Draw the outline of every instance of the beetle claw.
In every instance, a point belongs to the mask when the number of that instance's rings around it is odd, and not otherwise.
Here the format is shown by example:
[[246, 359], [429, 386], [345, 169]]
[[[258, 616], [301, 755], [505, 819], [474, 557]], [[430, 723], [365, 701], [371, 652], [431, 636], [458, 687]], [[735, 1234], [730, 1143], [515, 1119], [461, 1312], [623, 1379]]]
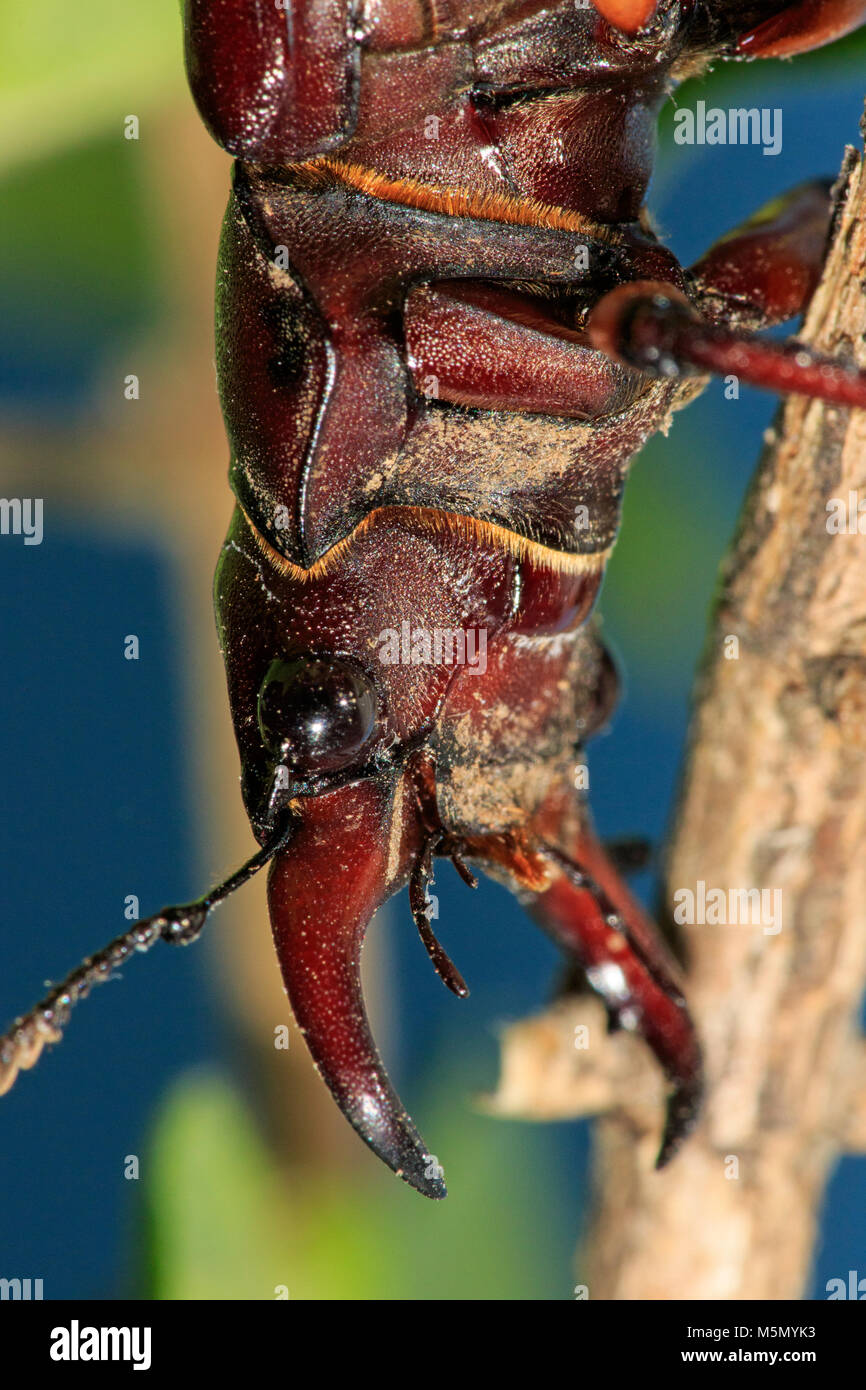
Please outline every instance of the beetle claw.
[[655, 1162], [655, 1170], [660, 1170], [668, 1164], [695, 1126], [699, 1117], [703, 1087], [702, 1073], [699, 1066], [694, 1073], [680, 1080], [668, 1097], [666, 1105], [665, 1124], [661, 1144]]

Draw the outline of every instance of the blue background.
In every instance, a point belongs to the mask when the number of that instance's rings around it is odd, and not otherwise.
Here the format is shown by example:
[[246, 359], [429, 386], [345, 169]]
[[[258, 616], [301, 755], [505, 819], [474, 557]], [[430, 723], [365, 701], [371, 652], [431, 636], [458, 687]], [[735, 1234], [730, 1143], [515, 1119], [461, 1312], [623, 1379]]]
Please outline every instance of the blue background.
[[[0, 1013], [6, 1020], [38, 996], [42, 983], [123, 928], [123, 896], [138, 891], [143, 910], [199, 891], [210, 862], [199, 837], [187, 744], [193, 713], [175, 609], [178, 577], [158, 538], [125, 540], [62, 509], [49, 496], [44, 544], [0, 541], [0, 663], [0, 774], [2, 778], [2, 959]], [[70, 1041], [4, 1099], [0, 1116], [0, 1274], [43, 1277], [50, 1297], [102, 1297], [136, 1288], [138, 1202], [133, 1186], [115, 1180], [122, 1155], [141, 1151], [154, 1109], [170, 1080], [191, 1063], [232, 1064], [224, 1024], [197, 952], [158, 950], [124, 982], [99, 991], [75, 1018]], [[734, 407], [715, 385], [678, 421], [670, 444], [655, 442], [640, 463], [626, 506], [623, 538], [600, 604], [607, 637], [626, 673], [625, 696], [610, 732], [590, 749], [595, 814], [603, 835], [642, 834], [659, 844], [668, 822], [683, 750], [690, 688], [714, 581], [775, 402], [746, 389]], [[535, 1010], [549, 995], [557, 958], [507, 893], [485, 882], [474, 899], [445, 864], [438, 868], [439, 930], [473, 990], [461, 1006], [435, 980], [401, 902], [390, 923], [395, 1077], [411, 1110], [436, 1075], [447, 1075], [455, 1108], [496, 1077], [496, 1025]], [[812, 174], [834, 173], [862, 112], [863, 78], [825, 62], [805, 68], [802, 82], [778, 64], [763, 71], [759, 104], [784, 107], [784, 152], [771, 160], [758, 150], [674, 148], [668, 114], [651, 205], [666, 238], [686, 263], [766, 200]], [[68, 287], [61, 316], [24, 298], [10, 273], [0, 299], [1, 404], [10, 417], [52, 416], [60, 423], [86, 417], [101, 363], [119, 342], [133, 339], [158, 309], [131, 293], [117, 311], [92, 314], [87, 283]], [[509, 1126], [538, 1162], [553, 1263], [541, 1297], [569, 1297], [571, 1256], [582, 1218], [576, 1198], [587, 1159], [587, 1127], [576, 1122], [537, 1129]], [[821, 1297], [826, 1279], [863, 1266], [866, 1243], [866, 1162], [852, 1159], [840, 1164], [828, 1195], [812, 1292]], [[649, 509], [667, 518], [667, 580], [642, 604], [642, 568], [658, 543]], [[719, 101], [755, 90], [753, 71], [727, 73]], [[139, 633], [146, 659], [134, 664], [119, 659], [124, 634]], [[107, 157], [94, 185], [110, 200], [114, 173]], [[225, 488], [222, 460], [214, 460], [214, 488]], [[651, 901], [652, 874], [636, 880]]]

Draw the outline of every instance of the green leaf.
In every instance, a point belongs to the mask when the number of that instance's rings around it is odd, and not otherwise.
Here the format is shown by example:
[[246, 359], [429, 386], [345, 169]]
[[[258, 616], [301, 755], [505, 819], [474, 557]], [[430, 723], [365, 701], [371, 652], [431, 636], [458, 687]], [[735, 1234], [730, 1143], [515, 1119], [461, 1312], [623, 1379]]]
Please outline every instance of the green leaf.
[[[89, 137], [107, 126], [115, 127], [121, 140], [124, 116], [135, 113], [141, 120], [161, 102], [180, 97], [185, 88], [181, 23], [177, 3], [120, 3], [116, 0], [88, 0], [87, 5], [73, 5], [67, 0], [42, 0], [37, 4], [22, 4], [20, 0], [0, 0], [0, 125], [5, 133], [0, 150], [0, 170]], [[142, 139], [146, 138], [146, 122], [142, 129]]]
[[157, 1123], [146, 1165], [151, 1296], [162, 1299], [274, 1299], [277, 1286], [287, 1283], [286, 1253], [292, 1249], [292, 1224], [288, 1205], [249, 1116], [233, 1090], [217, 1076], [193, 1074], [183, 1079], [171, 1093]]
[[570, 1251], [578, 1232], [564, 1230], [556, 1213], [568, 1190], [555, 1162], [548, 1128], [505, 1122], [473, 1113], [452, 1067], [437, 1069], [442, 1101], [427, 1109], [425, 1120], [447, 1154], [451, 1195], [443, 1202], [428, 1202], [394, 1178], [358, 1142], [358, 1171], [348, 1174], [279, 1170], [236, 1091], [218, 1075], [188, 1075], [170, 1093], [157, 1121], [144, 1167], [148, 1296], [159, 1299], [274, 1299], [282, 1285], [294, 1300], [539, 1299], [571, 1297]]

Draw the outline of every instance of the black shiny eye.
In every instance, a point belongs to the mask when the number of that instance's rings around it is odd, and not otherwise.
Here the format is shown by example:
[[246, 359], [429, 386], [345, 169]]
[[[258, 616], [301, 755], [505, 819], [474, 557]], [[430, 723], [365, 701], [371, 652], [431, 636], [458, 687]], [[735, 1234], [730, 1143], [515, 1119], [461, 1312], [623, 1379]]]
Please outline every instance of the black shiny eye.
[[354, 664], [336, 657], [303, 654], [289, 660], [277, 659], [271, 663], [260, 688], [258, 702], [258, 722], [263, 741], [270, 751], [302, 772], [325, 772], [342, 768], [353, 760], [369, 739], [374, 729], [377, 704], [375, 690], [367, 676]]

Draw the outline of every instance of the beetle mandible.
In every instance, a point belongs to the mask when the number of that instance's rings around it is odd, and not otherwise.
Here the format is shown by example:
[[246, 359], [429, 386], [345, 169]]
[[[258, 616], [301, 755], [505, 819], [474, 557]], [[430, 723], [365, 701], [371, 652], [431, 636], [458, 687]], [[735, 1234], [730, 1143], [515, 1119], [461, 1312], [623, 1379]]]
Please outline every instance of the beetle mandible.
[[397, 1174], [430, 1198], [446, 1195], [441, 1173], [394, 1093], [370, 1035], [359, 984], [360, 947], [373, 912], [407, 883], [412, 914], [438, 974], [458, 996], [467, 986], [432, 932], [427, 892], [434, 856], [448, 857], [471, 884], [470, 861], [507, 884], [602, 996], [611, 1024], [640, 1033], [671, 1084], [658, 1164], [668, 1161], [696, 1118], [701, 1092], [701, 1055], [673, 959], [596, 836], [574, 774], [585, 742], [606, 720], [616, 696], [616, 675], [590, 618], [617, 529], [629, 460], [715, 372], [848, 405], [866, 405], [866, 376], [803, 348], [763, 343], [755, 331], [799, 314], [819, 276], [831, 212], [827, 185], [806, 185], [722, 240], [686, 271], [656, 237], [644, 209], [657, 113], [677, 80], [716, 59], [792, 55], [829, 41], [866, 20], [866, 0], [473, 0], [184, 0], [187, 75], [207, 129], [236, 160], [220, 253], [217, 292], [218, 375], [237, 505], [215, 576], [215, 601], [247, 809], [260, 851], [201, 900], [147, 917], [77, 969], [0, 1041], [0, 1090], [59, 1038], [73, 1004], [139, 949], [196, 939], [211, 909], [267, 862], [272, 930], [287, 992], [315, 1062], [351, 1125]]

